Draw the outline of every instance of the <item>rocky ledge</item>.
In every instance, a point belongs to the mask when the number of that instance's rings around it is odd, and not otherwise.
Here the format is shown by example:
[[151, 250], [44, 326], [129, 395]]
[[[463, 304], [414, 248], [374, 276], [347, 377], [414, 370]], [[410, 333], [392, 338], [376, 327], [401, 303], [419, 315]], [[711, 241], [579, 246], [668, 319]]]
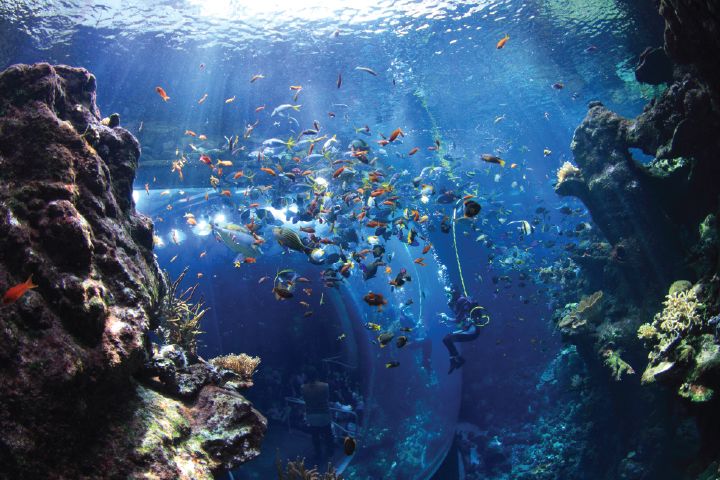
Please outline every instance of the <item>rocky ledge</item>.
[[190, 344], [152, 346], [147, 335], [155, 329], [167, 342], [179, 320], [200, 320], [171, 318], [176, 324], [168, 325], [167, 305], [176, 304], [173, 291], [158, 267], [153, 252], [153, 223], [135, 211], [131, 192], [141, 146], [120, 124], [117, 116], [102, 120], [95, 102], [96, 78], [84, 69], [40, 64], [13, 66], [0, 74], [0, 290], [5, 291], [30, 277], [37, 286], [18, 299], [0, 306], [0, 461], [0, 478], [212, 478], [213, 474], [257, 457], [267, 422], [237, 390], [250, 384], [231, 372], [198, 358]]

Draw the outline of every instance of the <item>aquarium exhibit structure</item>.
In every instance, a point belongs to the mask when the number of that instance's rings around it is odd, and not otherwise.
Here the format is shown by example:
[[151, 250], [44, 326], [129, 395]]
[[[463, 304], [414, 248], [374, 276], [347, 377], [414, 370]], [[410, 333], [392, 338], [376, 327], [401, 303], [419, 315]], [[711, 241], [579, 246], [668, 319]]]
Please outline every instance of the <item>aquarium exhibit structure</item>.
[[0, 478], [26, 479], [441, 480], [571, 479], [706, 480], [720, 478], [720, 247], [717, 217], [720, 197], [720, 9], [712, 0], [528, 0], [440, 1], [345, 0], [292, 2], [269, 0], [76, 1], [20, 0], [0, 5]]

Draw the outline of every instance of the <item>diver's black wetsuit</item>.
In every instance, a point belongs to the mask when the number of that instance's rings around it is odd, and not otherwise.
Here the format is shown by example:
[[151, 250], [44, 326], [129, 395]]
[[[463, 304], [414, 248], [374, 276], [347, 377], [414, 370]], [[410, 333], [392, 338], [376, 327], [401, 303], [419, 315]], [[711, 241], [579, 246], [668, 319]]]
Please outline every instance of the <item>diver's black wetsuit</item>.
[[462, 327], [444, 336], [443, 341], [450, 355], [451, 366], [448, 373], [452, 373], [455, 369], [459, 369], [464, 364], [465, 360], [459, 353], [455, 344], [457, 342], [468, 342], [477, 339], [480, 333], [480, 327], [473, 322], [472, 315], [473, 310], [479, 307], [477, 303], [473, 302], [468, 298], [464, 296], [458, 296], [452, 304], [452, 307], [455, 313], [455, 322]]

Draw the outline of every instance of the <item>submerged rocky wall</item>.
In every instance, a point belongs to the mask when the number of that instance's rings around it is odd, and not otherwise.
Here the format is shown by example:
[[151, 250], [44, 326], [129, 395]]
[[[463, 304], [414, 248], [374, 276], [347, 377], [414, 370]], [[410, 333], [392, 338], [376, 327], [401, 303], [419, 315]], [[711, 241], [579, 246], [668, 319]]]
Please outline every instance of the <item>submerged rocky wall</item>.
[[96, 78], [84, 69], [40, 64], [13, 66], [0, 74], [0, 289], [4, 291], [30, 278], [38, 286], [17, 299], [6, 298], [0, 313], [0, 478], [212, 478], [213, 473], [256, 457], [267, 422], [229, 383], [223, 383], [223, 372], [173, 345], [169, 350], [179, 352], [173, 367], [150, 341], [147, 334], [161, 324], [162, 308], [170, 289], [153, 256], [153, 223], [135, 211], [131, 191], [141, 147], [115, 116], [102, 121], [96, 103]]
[[[614, 478], [720, 478], [720, 296], [720, 233], [717, 220], [720, 192], [720, 3], [713, 0], [661, 0], [659, 10], [666, 22], [664, 51], [673, 63], [669, 87], [634, 120], [621, 117], [598, 102], [591, 102], [585, 119], [576, 130], [572, 143], [575, 165], [567, 164], [558, 172], [557, 194], [577, 197], [587, 206], [603, 237], [575, 253], [571, 259], [583, 269], [574, 292], [575, 300], [555, 315], [565, 341], [575, 344], [596, 378], [595, 390], [603, 408], [595, 422], [594, 438], [604, 438], [617, 448], [613, 456], [604, 458], [604, 471]], [[636, 78], [654, 83], [667, 74], [662, 54], [657, 48], [643, 51]], [[646, 164], [633, 157], [633, 148], [654, 158]], [[622, 428], [610, 420], [624, 419]]]

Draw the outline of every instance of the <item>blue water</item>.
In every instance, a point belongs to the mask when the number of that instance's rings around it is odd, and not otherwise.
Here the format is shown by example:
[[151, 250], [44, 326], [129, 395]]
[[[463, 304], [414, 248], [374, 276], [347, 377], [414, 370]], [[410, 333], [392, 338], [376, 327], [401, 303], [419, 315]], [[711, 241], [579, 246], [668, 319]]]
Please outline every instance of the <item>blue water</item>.
[[[156, 220], [158, 262], [174, 278], [188, 267], [187, 285], [197, 282], [210, 311], [204, 320], [200, 354], [206, 358], [239, 351], [263, 358], [248, 398], [271, 419], [263, 456], [233, 472], [234, 478], [272, 478], [276, 451], [284, 458], [310, 455], [309, 438], [302, 432], [302, 409], [296, 406], [300, 373], [313, 366], [329, 378], [335, 401], [354, 412], [338, 415], [338, 427], [350, 428], [360, 447], [353, 458], [334, 457], [350, 478], [429, 479], [446, 456], [458, 425], [491, 432], [540, 430], [544, 409], [562, 394], [541, 387], [562, 348], [549, 320], [556, 303], [552, 293], [563, 285], [540, 283], [539, 270], [563, 258], [565, 244], [580, 241], [574, 234], [576, 224], [591, 221], [580, 204], [558, 198], [552, 188], [558, 166], [573, 159], [569, 147], [573, 131], [585, 115], [587, 102], [598, 99], [622, 115], [635, 116], [657, 91], [635, 82], [632, 67], [644, 46], [661, 44], [661, 22], [652, 4], [615, 0], [440, 2], [348, 0], [291, 2], [201, 1], [126, 2], [8, 1], [0, 5], [0, 65], [45, 61], [85, 67], [98, 77], [98, 104], [102, 114], [120, 113], [123, 126], [135, 134], [143, 146], [135, 193], [137, 209]], [[190, 143], [210, 150], [225, 145], [224, 136], [239, 135], [245, 147], [228, 170], [257, 170], [255, 159], [247, 155], [270, 137], [286, 140], [316, 121], [321, 125], [321, 134], [337, 135], [340, 152], [356, 137], [368, 141], [388, 175], [406, 170], [408, 180], [430, 166], [442, 172], [425, 180], [436, 188], [477, 195], [484, 210], [475, 221], [457, 223], [456, 240], [439, 230], [441, 214], [452, 215], [452, 208], [404, 194], [401, 205], [431, 216], [421, 231], [434, 247], [426, 256], [394, 238], [384, 245], [393, 254], [392, 271], [365, 282], [357, 265], [338, 290], [321, 286], [320, 270], [298, 252], [283, 253], [269, 233], [256, 264], [233, 265], [236, 254], [211, 235], [198, 235], [182, 215], [191, 213], [200, 221], [212, 222], [219, 215], [236, 224], [249, 202], [239, 185], [211, 189], [208, 168], [195, 159], [184, 168], [185, 180], [170, 170], [177, 151], [191, 153]], [[464, 286], [468, 294], [489, 310], [492, 319], [477, 341], [461, 346], [467, 363], [460, 371], [448, 376], [448, 355], [440, 339], [452, 328], [440, 322], [440, 314], [449, 314], [447, 292]], [[291, 269], [310, 280], [311, 294], [280, 302], [271, 295], [272, 279], [280, 269]], [[407, 348], [379, 348], [365, 323], [379, 323], [383, 329], [413, 327]], [[387, 283], [404, 266], [413, 279], [402, 291], [391, 291]], [[390, 302], [381, 312], [362, 301], [368, 291], [383, 293]], [[408, 136], [380, 150], [376, 141], [399, 126]], [[289, 117], [269, 116], [274, 107], [288, 103], [303, 105]], [[480, 161], [480, 154], [493, 153], [507, 160], [506, 168]], [[522, 236], [513, 220], [533, 222], [534, 234]], [[266, 179], [276, 189], [256, 197], [263, 203], [277, 196], [278, 179]], [[513, 465], [502, 468], [484, 478], [512, 478]], [[518, 456], [512, 460], [538, 467], [548, 460]], [[205, 143], [183, 134], [186, 129], [209, 137]], [[171, 100], [163, 103], [154, 87], [165, 88]], [[242, 140], [244, 130], [259, 119], [249, 140]], [[507, 32], [510, 38], [502, 50], [495, 45]], [[427, 151], [437, 138], [442, 144], [439, 152]], [[356, 70], [357, 65], [372, 68], [378, 76]], [[291, 85], [303, 86], [295, 103]], [[400, 361], [399, 368], [384, 368], [389, 361]], [[411, 158], [406, 154], [415, 145], [421, 150]], [[562, 206], [576, 210], [571, 216], [560, 212]], [[427, 267], [412, 263], [424, 255]], [[355, 130], [368, 125], [370, 136]], [[230, 198], [218, 193], [229, 187]], [[249, 82], [256, 73], [266, 78]]]

